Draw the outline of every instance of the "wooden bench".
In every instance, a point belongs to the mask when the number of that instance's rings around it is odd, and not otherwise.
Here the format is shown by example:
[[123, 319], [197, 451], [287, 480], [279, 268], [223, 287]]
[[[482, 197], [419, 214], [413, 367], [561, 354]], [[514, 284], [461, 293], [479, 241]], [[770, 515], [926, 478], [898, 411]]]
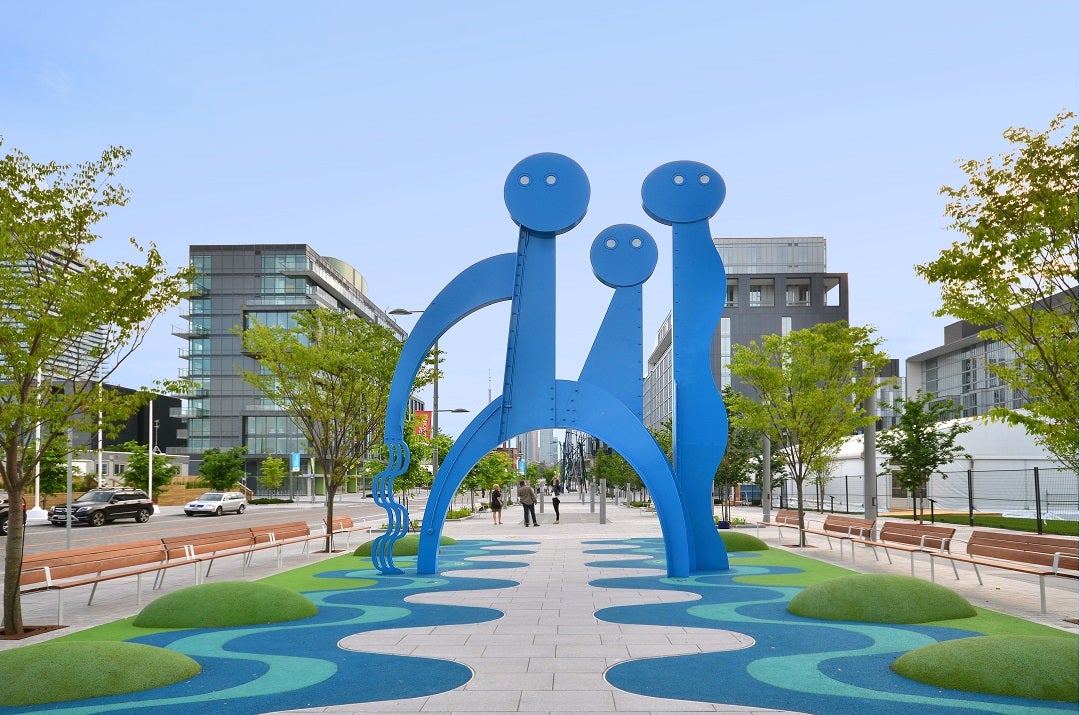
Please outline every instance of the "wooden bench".
[[1080, 574], [1080, 542], [1076, 538], [1023, 533], [973, 530], [967, 542], [966, 555], [942, 552], [930, 552], [931, 562], [931, 578], [934, 579], [933, 558], [943, 558], [954, 562], [971, 563], [981, 586], [982, 579], [978, 569], [980, 565], [1039, 576], [1041, 612], [1046, 613], [1045, 576], [1058, 576], [1076, 579]]
[[832, 548], [832, 539], [837, 538], [840, 542], [840, 555], [843, 556], [843, 543], [855, 539], [869, 539], [873, 534], [875, 519], [870, 519], [840, 515], [829, 514], [818, 528], [807, 527], [803, 529], [803, 534], [813, 534], [825, 536], [830, 549]]
[[[333, 534], [345, 533], [346, 537], [346, 549], [349, 548], [352, 533], [357, 531], [370, 532], [373, 528], [365, 521], [360, 523], [356, 523], [351, 516], [335, 516], [333, 520], [333, 528], [327, 531]], [[326, 528], [326, 521], [324, 518], [323, 523]]]
[[25, 593], [56, 591], [58, 596], [57, 625], [63, 625], [63, 590], [86, 585], [92, 585], [88, 606], [92, 604], [98, 583], [109, 580], [136, 575], [138, 601], [141, 605], [141, 575], [147, 572], [160, 573], [167, 564], [167, 552], [160, 538], [123, 543], [25, 555], [20, 576], [20, 592]]
[[764, 521], [756, 523], [758, 534], [761, 527], [777, 527], [778, 533], [778, 538], [782, 538], [781, 528], [799, 528], [798, 510], [789, 509], [779, 509], [772, 516], [770, 521]]
[[[852, 545], [861, 544], [873, 548], [874, 558], [878, 560], [877, 547], [883, 547], [890, 564], [892, 563], [890, 549], [909, 552], [911, 561], [911, 575], [915, 576], [915, 553], [948, 552], [956, 530], [952, 527], [922, 524], [914, 522], [887, 521], [883, 523], [876, 540], [861, 538], [852, 538]], [[852, 558], [854, 561], [854, 548], [852, 548]]]
[[[255, 536], [250, 528], [244, 528], [168, 537], [160, 539], [167, 553], [170, 566], [188, 563], [195, 564], [195, 583], [200, 584], [204, 576], [209, 576], [214, 560], [231, 555], [243, 555], [245, 574], [255, 543]], [[205, 575], [201, 576], [199, 566], [203, 562], [208, 562]], [[155, 589], [163, 583], [165, 571], [161, 571]]]
[[252, 551], [273, 548], [277, 550], [277, 565], [282, 566], [283, 558], [282, 548], [287, 545], [297, 543], [303, 543], [303, 554], [308, 554], [308, 546], [311, 541], [324, 538], [322, 534], [312, 534], [309, 525], [305, 522], [288, 522], [272, 525], [252, 527], [250, 529], [254, 540]]

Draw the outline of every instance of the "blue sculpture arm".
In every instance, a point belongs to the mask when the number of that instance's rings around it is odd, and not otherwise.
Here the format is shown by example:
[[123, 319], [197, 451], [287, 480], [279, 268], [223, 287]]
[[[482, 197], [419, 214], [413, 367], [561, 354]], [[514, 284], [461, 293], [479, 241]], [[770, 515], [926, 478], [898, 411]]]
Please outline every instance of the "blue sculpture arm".
[[388, 442], [402, 439], [408, 403], [416, 376], [424, 359], [440, 336], [464, 317], [491, 304], [512, 299], [517, 254], [509, 253], [485, 259], [464, 270], [438, 294], [424, 311], [403, 347], [394, 375], [388, 399], [385, 438]]

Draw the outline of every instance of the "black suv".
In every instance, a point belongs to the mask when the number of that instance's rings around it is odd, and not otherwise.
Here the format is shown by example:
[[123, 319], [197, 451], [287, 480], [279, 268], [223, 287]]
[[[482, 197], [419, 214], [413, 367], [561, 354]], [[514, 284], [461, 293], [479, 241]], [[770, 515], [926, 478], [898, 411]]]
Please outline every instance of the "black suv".
[[[0, 492], [0, 535], [7, 536], [8, 532], [9, 504], [9, 498], [6, 492]], [[23, 521], [26, 522], [26, 509], [24, 500], [22, 509], [23, 513]]]
[[[148, 521], [154, 510], [153, 503], [144, 490], [129, 488], [103, 488], [90, 490], [76, 499], [72, 504], [71, 523], [85, 523], [96, 527], [122, 518], [134, 518], [136, 522], [143, 523]], [[64, 526], [67, 522], [67, 504], [58, 504], [49, 509], [49, 521], [54, 526]]]

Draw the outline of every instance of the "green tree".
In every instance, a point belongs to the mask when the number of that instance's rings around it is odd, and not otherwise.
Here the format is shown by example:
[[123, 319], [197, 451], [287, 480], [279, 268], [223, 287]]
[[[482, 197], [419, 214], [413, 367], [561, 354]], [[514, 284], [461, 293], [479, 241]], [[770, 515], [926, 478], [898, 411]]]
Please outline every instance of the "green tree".
[[1078, 198], [1080, 194], [1078, 128], [1072, 113], [1060, 113], [1044, 133], [1010, 127], [1003, 137], [1016, 148], [995, 160], [963, 162], [961, 169], [969, 178], [961, 188], [942, 187], [947, 198], [946, 214], [954, 220], [951, 227], [965, 236], [929, 263], [915, 266], [916, 272], [932, 284], [940, 285], [942, 305], [935, 315], [957, 317], [983, 329], [979, 337], [1006, 345], [1017, 357], [1012, 361], [991, 362], [986, 368], [1007, 386], [1026, 395], [1029, 400], [1022, 410], [999, 406], [990, 410], [990, 418], [1021, 426], [1063, 464], [1077, 470], [1080, 412], [1078, 397], [1078, 262], [1080, 255], [1078, 236]]
[[172, 463], [166, 454], [155, 453], [153, 457], [153, 472], [150, 474], [150, 461], [148, 457], [148, 446], [133, 441], [129, 441], [112, 448], [118, 451], [130, 453], [127, 461], [127, 465], [122, 475], [123, 485], [146, 490], [152, 476], [152, 491], [151, 498], [157, 501], [161, 493], [167, 490], [172, 481], [179, 473], [179, 468]]
[[641, 481], [635, 470], [623, 456], [614, 450], [609, 451], [601, 450], [594, 456], [594, 465], [590, 475], [594, 481], [604, 480], [608, 486], [624, 489], [635, 488]]
[[[41, 456], [39, 473], [36, 477], [39, 481], [39, 490], [41, 495], [53, 496], [61, 493], [66, 494], [67, 488], [67, 444], [56, 445]], [[77, 476], [73, 475], [73, 481]]]
[[955, 402], [947, 399], [936, 399], [932, 393], [925, 393], [920, 390], [910, 399], [899, 398], [890, 405], [899, 415], [898, 424], [877, 436], [877, 449], [887, 457], [883, 464], [882, 476], [890, 476], [912, 494], [913, 519], [917, 516], [917, 492], [924, 489], [933, 474], [938, 472], [945, 479], [948, 475], [941, 471], [941, 466], [952, 462], [964, 455], [964, 448], [956, 443], [958, 436], [973, 429], [970, 424], [947, 420], [959, 411]]
[[[38, 163], [14, 149], [0, 159], [0, 338], [0, 481], [14, 502], [22, 500], [43, 455], [57, 444], [66, 444], [66, 430], [96, 431], [98, 413], [105, 415], [104, 431], [112, 433], [149, 398], [146, 391], [128, 395], [99, 388], [141, 344], [155, 317], [182, 299], [191, 274], [187, 268], [171, 275], [156, 247], [131, 246], [141, 254], [136, 262], [106, 263], [92, 259], [85, 251], [98, 237], [92, 229], [113, 208], [127, 204], [128, 191], [112, 180], [130, 153], [125, 148], [111, 146], [98, 160], [80, 164]], [[23, 523], [13, 519], [6, 543], [4, 567], [3, 621], [6, 634], [20, 634], [24, 631], [19, 584], [23, 558]], [[33, 434], [40, 424], [43, 437], [38, 443]]]
[[275, 457], [269, 457], [264, 459], [261, 465], [259, 481], [265, 488], [272, 491], [281, 487], [288, 472], [285, 461], [281, 458]]
[[486, 455], [470, 470], [464, 482], [468, 489], [476, 490], [478, 489], [489, 490], [496, 484], [501, 484], [506, 487], [504, 494], [512, 491], [509, 485], [514, 485], [515, 470], [512, 459], [506, 452], [498, 451], [492, 451]]
[[223, 451], [217, 448], [210, 448], [203, 453], [203, 460], [199, 470], [200, 480], [200, 485], [216, 491], [228, 491], [233, 489], [235, 485], [242, 482], [246, 475], [244, 468], [245, 463], [244, 456], [247, 451], [247, 446], [239, 446]]
[[[402, 345], [389, 329], [348, 313], [321, 308], [296, 314], [296, 327], [286, 328], [255, 324], [242, 332], [243, 349], [259, 361], [260, 370], [238, 369], [245, 381], [257, 388], [289, 415], [306, 439], [312, 454], [322, 465], [326, 488], [326, 522], [332, 524], [335, 495], [349, 474], [356, 473], [381, 441], [390, 386]], [[421, 371], [417, 387], [432, 378], [429, 371]], [[331, 550], [331, 537], [328, 533], [326, 549]]]
[[723, 520], [730, 521], [730, 496], [734, 486], [754, 481], [756, 473], [760, 484], [761, 438], [754, 429], [743, 425], [739, 422], [734, 390], [729, 386], [722, 389], [722, 396], [728, 408], [728, 428], [727, 443], [723, 457], [717, 468], [714, 480], [721, 493], [721, 512]]
[[[881, 339], [873, 338], [873, 328], [854, 326], [840, 320], [790, 332], [787, 336], [765, 335], [760, 343], [735, 346], [730, 371], [758, 394], [756, 400], [735, 392], [734, 408], [741, 424], [770, 438], [782, 454], [788, 473], [795, 482], [800, 527], [804, 527], [804, 484], [807, 477], [822, 469], [848, 436], [875, 419], [861, 408], [862, 401], [878, 389], [877, 376], [888, 357], [877, 349]], [[800, 531], [800, 543], [805, 546], [805, 537]]]

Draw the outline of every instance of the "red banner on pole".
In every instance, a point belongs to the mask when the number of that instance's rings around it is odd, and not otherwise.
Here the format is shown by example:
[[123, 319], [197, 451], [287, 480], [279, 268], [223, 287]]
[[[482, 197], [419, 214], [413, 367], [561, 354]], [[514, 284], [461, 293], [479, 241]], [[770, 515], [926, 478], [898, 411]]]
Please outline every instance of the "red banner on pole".
[[416, 419], [416, 424], [415, 433], [427, 439], [431, 439], [432, 425], [432, 411], [415, 411]]

